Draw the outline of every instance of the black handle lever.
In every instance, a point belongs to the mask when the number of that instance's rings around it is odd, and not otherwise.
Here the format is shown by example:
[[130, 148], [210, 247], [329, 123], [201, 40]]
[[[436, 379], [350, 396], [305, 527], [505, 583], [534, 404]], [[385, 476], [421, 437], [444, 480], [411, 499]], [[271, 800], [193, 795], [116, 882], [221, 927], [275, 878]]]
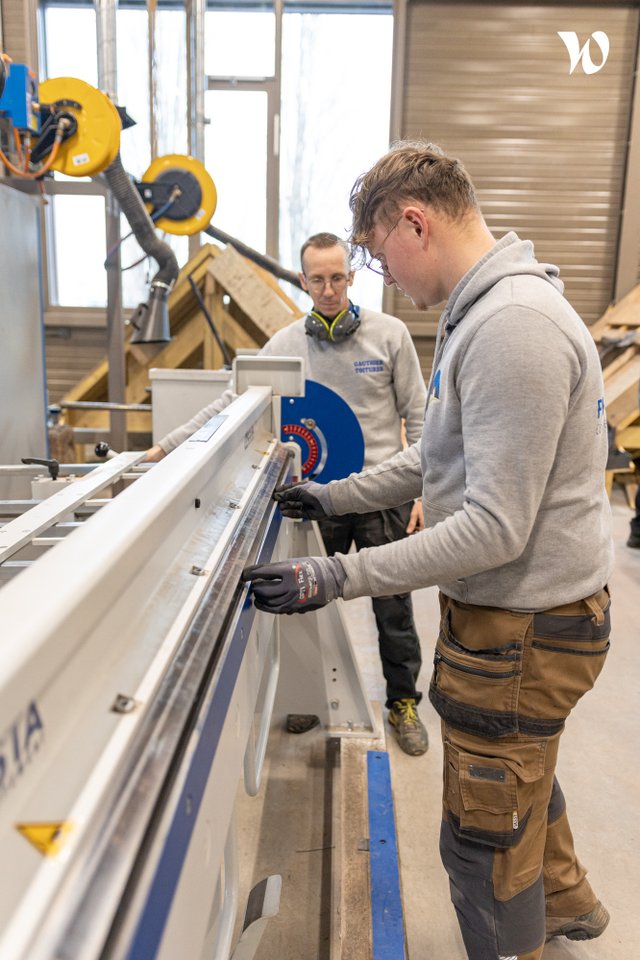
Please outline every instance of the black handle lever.
[[45, 466], [48, 468], [51, 479], [56, 480], [58, 476], [60, 464], [56, 459], [26, 458], [21, 458], [21, 462], [26, 465], [30, 465], [32, 464]]

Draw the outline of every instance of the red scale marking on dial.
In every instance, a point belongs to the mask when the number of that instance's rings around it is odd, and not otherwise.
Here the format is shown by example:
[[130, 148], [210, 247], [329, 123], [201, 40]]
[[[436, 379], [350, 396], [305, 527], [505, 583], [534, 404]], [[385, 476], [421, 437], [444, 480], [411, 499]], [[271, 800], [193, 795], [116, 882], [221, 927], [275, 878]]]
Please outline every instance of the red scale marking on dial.
[[318, 443], [314, 436], [308, 429], [301, 425], [297, 424], [282, 425], [282, 433], [295, 435], [301, 438], [308, 445], [308, 455], [306, 460], [302, 465], [302, 473], [306, 474], [315, 466], [318, 461], [319, 448]]

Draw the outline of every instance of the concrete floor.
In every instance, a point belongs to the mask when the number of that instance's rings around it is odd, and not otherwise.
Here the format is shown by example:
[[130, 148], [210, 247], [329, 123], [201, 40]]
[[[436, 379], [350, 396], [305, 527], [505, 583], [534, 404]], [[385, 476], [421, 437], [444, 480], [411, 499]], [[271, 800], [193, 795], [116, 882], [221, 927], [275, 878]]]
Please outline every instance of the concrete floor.
[[[594, 690], [580, 703], [568, 721], [561, 745], [558, 773], [566, 798], [579, 856], [588, 867], [591, 883], [613, 916], [603, 937], [590, 943], [572, 943], [563, 938], [547, 944], [543, 960], [621, 960], [635, 955], [640, 938], [640, 837], [637, 815], [640, 799], [638, 693], [640, 686], [640, 552], [624, 547], [631, 513], [620, 495], [613, 504], [617, 565], [611, 585], [613, 600], [612, 650]], [[282, 717], [275, 718], [265, 783], [258, 798], [251, 800], [239, 794], [241, 892], [271, 871], [284, 876], [280, 914], [268, 924], [256, 960], [321, 960], [329, 957], [330, 912], [330, 873], [325, 852], [331, 843], [324, 736], [316, 730], [296, 738], [282, 734]], [[431, 738], [430, 752], [418, 759], [404, 755], [388, 731], [387, 744], [391, 762], [409, 960], [466, 960], [438, 851], [442, 753], [437, 716], [425, 698], [420, 711]], [[384, 687], [375, 642], [375, 628], [369, 600], [359, 599], [346, 604], [349, 625], [368, 695], [372, 701], [384, 701]], [[437, 600], [435, 588], [413, 593], [416, 618], [423, 645], [422, 690], [428, 686], [437, 621]]]

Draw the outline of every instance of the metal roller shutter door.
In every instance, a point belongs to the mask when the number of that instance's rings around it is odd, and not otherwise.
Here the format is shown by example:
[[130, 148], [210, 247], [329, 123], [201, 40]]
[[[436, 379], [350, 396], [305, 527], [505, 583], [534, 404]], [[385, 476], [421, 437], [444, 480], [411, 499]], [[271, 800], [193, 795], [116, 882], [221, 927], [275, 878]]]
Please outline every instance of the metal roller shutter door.
[[[567, 296], [588, 324], [600, 317], [612, 297], [638, 22], [638, 7], [601, 5], [408, 2], [406, 19], [404, 87], [401, 128], [403, 137], [429, 138], [463, 160], [475, 183], [488, 226], [498, 238], [511, 229], [534, 241], [538, 258], [559, 264]], [[607, 33], [610, 43], [609, 57], [603, 69], [588, 76], [580, 64], [570, 76], [568, 51], [556, 32], [560, 30], [575, 30], [582, 46], [596, 29]], [[437, 310], [419, 314], [406, 298], [394, 291], [386, 308], [406, 321], [416, 339], [425, 367], [429, 366]], [[593, 39], [590, 52], [596, 65], [602, 57]]]

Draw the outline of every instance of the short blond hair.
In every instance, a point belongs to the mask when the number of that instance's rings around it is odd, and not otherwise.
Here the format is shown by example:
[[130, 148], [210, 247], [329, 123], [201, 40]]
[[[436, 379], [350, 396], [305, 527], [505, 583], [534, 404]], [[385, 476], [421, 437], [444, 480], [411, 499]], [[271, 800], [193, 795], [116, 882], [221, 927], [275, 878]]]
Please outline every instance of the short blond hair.
[[448, 156], [437, 144], [419, 141], [398, 141], [372, 168], [357, 179], [351, 191], [349, 203], [353, 218], [350, 240], [353, 249], [364, 253], [373, 232], [376, 218], [388, 223], [398, 214], [401, 206], [411, 200], [426, 204], [453, 220], [463, 219], [472, 211], [478, 211], [478, 204], [471, 178], [459, 160]]
[[344, 251], [348, 268], [351, 269], [351, 250], [349, 244], [332, 233], [326, 232], [322, 232], [311, 236], [303, 243], [300, 252], [300, 258], [301, 268], [304, 274], [304, 265], [303, 260], [306, 250], [310, 248], [319, 249], [330, 249], [336, 246], [340, 247]]

